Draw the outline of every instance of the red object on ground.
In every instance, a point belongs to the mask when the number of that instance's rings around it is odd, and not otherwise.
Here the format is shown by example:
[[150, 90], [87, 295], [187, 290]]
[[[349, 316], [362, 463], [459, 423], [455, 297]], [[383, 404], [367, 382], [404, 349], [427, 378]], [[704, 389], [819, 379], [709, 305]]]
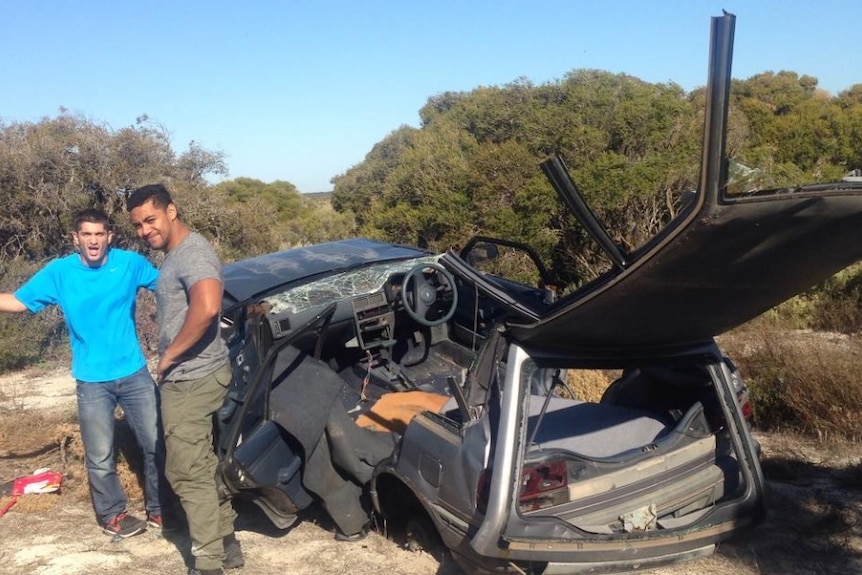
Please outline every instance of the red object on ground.
[[0, 518], [15, 504], [20, 496], [27, 494], [35, 494], [55, 492], [59, 490], [62, 482], [62, 473], [48, 470], [38, 470], [32, 475], [16, 478], [13, 483], [10, 501], [5, 504], [0, 511]]

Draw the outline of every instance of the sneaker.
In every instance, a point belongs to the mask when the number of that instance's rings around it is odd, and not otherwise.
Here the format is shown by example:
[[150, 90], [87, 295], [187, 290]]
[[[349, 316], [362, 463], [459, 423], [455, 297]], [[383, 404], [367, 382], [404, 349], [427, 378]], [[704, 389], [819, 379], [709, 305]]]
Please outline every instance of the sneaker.
[[228, 535], [223, 540], [224, 550], [223, 569], [232, 569], [239, 568], [244, 566], [244, 558], [240, 543], [236, 540], [235, 535]]
[[142, 520], [129, 515], [124, 511], [114, 517], [103, 526], [103, 531], [107, 534], [116, 536], [122, 538], [130, 537], [138, 534], [146, 530], [146, 523]]
[[148, 527], [159, 530], [163, 529], [163, 520], [162, 515], [156, 514], [147, 513], [147, 520], [146, 520]]

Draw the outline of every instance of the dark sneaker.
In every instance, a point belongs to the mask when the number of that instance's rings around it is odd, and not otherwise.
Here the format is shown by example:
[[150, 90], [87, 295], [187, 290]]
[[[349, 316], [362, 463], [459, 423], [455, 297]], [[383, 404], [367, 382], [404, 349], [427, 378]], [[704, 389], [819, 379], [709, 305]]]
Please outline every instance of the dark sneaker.
[[240, 543], [236, 540], [235, 535], [230, 535], [223, 538], [224, 552], [224, 556], [223, 565], [224, 569], [232, 569], [239, 568], [244, 566], [244, 558]]
[[142, 520], [129, 515], [125, 512], [121, 512], [109, 521], [103, 527], [103, 531], [107, 534], [116, 536], [122, 538], [130, 537], [138, 534], [146, 530], [147, 524]]
[[163, 529], [163, 519], [161, 515], [155, 514], [147, 513], [147, 520], [146, 520], [148, 527], [158, 530]]

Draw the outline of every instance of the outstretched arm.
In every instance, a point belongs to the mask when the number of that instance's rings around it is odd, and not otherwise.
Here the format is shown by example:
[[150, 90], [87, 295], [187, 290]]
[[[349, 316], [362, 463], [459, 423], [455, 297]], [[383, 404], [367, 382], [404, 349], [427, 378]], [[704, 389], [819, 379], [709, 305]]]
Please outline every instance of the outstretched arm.
[[192, 285], [189, 291], [189, 306], [184, 322], [177, 335], [164, 351], [158, 364], [157, 371], [157, 379], [161, 379], [169, 368], [177, 363], [177, 359], [204, 336], [214, 320], [220, 313], [223, 289], [221, 282], [217, 279], [207, 278], [199, 281]]
[[26, 306], [22, 303], [11, 293], [0, 293], [0, 312], [22, 312], [27, 311]]

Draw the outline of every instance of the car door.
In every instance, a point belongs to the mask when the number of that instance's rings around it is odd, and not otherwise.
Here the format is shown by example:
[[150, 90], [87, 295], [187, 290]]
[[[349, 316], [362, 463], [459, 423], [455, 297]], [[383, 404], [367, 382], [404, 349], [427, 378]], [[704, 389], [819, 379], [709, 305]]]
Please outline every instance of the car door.
[[485, 339], [493, 325], [516, 314], [519, 307], [537, 311], [556, 300], [557, 294], [549, 273], [538, 255], [531, 247], [519, 242], [475, 235], [458, 253], [458, 258], [487, 283], [517, 302], [519, 306], [514, 306], [508, 301], [500, 301], [477, 289], [464, 273], [455, 274], [459, 305], [453, 317], [454, 336], [467, 343]]
[[259, 506], [277, 527], [286, 528], [295, 522], [298, 511], [310, 505], [313, 499], [302, 484], [304, 450], [301, 442], [274, 419], [270, 402], [271, 393], [282, 382], [291, 376], [292, 365], [278, 367], [279, 373], [273, 373], [279, 355], [302, 337], [314, 332], [324, 333], [338, 304], [332, 303], [305, 323], [293, 329], [284, 337], [274, 340], [268, 323], [260, 313], [244, 313], [244, 334], [236, 344], [238, 350], [232, 357], [234, 374], [230, 391], [223, 407], [217, 414], [219, 434], [218, 449], [221, 460], [220, 476], [226, 495], [248, 498]]

